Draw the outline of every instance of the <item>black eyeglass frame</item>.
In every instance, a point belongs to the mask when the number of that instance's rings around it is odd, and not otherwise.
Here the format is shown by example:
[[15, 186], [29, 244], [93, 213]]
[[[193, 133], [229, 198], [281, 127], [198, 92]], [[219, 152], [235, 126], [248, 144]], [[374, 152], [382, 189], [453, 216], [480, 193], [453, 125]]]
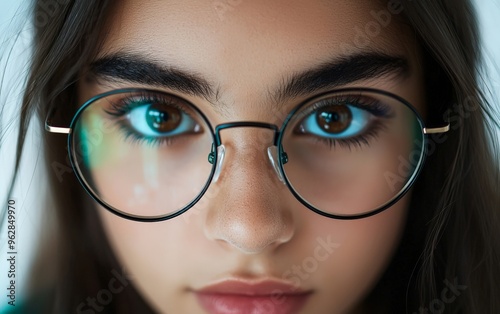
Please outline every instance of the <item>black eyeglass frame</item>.
[[[274, 124], [252, 121], [229, 122], [217, 125], [214, 129], [206, 116], [198, 107], [182, 97], [174, 94], [159, 90], [139, 88], [127, 88], [114, 90], [97, 95], [89, 99], [78, 109], [71, 122], [69, 127], [59, 127], [53, 126], [51, 121], [54, 111], [50, 112], [45, 122], [45, 128], [49, 133], [68, 134], [68, 149], [70, 162], [79, 182], [90, 196], [98, 203], [112, 213], [122, 218], [140, 222], [156, 222], [168, 220], [178, 216], [186, 212], [196, 204], [204, 195], [212, 182], [216, 169], [218, 159], [217, 148], [222, 145], [220, 131], [238, 127], [250, 127], [271, 129], [274, 133], [273, 145], [278, 148], [278, 166], [285, 184], [294, 197], [303, 205], [314, 212], [325, 217], [341, 220], [353, 220], [365, 218], [375, 215], [389, 208], [399, 201], [410, 189], [418, 177], [424, 165], [427, 154], [427, 147], [426, 143], [428, 139], [426, 135], [431, 134], [448, 132], [450, 128], [449, 123], [441, 127], [433, 128], [426, 128], [421, 116], [413, 106], [403, 98], [390, 92], [372, 88], [344, 88], [332, 90], [315, 95], [304, 100], [290, 111], [286, 117], [281, 127]], [[158, 93], [182, 99], [201, 117], [209, 128], [213, 140], [212, 149], [208, 156], [208, 162], [212, 164], [211, 172], [202, 190], [189, 204], [175, 212], [167, 215], [148, 217], [132, 215], [121, 211], [101, 200], [88, 185], [78, 166], [73, 146], [73, 130], [79, 118], [85, 109], [98, 100], [112, 95], [129, 93]], [[287, 155], [283, 148], [282, 142], [284, 134], [289, 123], [302, 108], [315, 100], [331, 94], [350, 93], [354, 92], [378, 94], [395, 99], [410, 109], [415, 115], [419, 124], [423, 139], [421, 160], [410, 179], [396, 196], [383, 206], [364, 213], [353, 215], [337, 215], [324, 212], [310, 204], [295, 191], [286, 174], [284, 167], [288, 160]]]

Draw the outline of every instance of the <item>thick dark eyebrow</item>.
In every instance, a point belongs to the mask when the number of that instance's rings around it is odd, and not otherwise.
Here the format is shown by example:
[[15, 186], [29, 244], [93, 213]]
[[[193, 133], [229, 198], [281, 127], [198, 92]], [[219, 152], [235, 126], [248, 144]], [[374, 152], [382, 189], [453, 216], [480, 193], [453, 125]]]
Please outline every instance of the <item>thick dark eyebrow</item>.
[[[325, 63], [303, 72], [296, 73], [284, 78], [275, 89], [269, 89], [269, 100], [275, 105], [283, 103], [289, 99], [301, 96], [312, 95], [316, 92], [334, 88], [354, 82], [385, 76], [400, 77], [405, 77], [409, 75], [409, 67], [407, 59], [403, 57], [371, 52], [335, 58], [332, 62]], [[216, 102], [220, 91], [206, 79], [200, 75], [173, 67], [164, 66], [161, 62], [132, 54], [119, 53], [112, 55], [106, 56], [93, 62], [90, 67], [90, 72], [99, 79], [104, 79], [108, 81], [123, 81], [140, 84], [163, 87], [183, 93], [204, 98], [212, 103]]]
[[90, 73], [96, 78], [111, 82], [118, 81], [123, 81], [146, 85], [163, 87], [184, 93], [190, 95], [202, 97], [208, 100], [213, 99], [216, 94], [216, 89], [205, 79], [199, 75], [194, 73], [172, 67], [167, 67], [155, 60], [149, 59], [131, 54], [118, 53], [106, 56], [95, 61], [90, 66]]
[[380, 53], [365, 53], [338, 58], [331, 62], [320, 65], [310, 70], [287, 77], [279, 84], [275, 91], [270, 92], [271, 99], [275, 103], [281, 103], [291, 98], [313, 94], [319, 91], [335, 88], [362, 80], [366, 80], [386, 76], [390, 76], [393, 78], [400, 78], [409, 76], [409, 66], [406, 58], [398, 56], [392, 56]]

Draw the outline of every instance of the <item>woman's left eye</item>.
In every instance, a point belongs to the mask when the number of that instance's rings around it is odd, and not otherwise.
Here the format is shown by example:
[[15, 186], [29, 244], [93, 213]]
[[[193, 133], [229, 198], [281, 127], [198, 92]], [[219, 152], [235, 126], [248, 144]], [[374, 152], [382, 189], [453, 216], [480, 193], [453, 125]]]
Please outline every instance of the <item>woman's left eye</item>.
[[181, 134], [196, 132], [198, 125], [191, 117], [180, 109], [168, 104], [158, 103], [151, 103], [138, 106], [130, 110], [130, 111], [127, 115], [130, 127], [137, 133], [145, 137], [158, 137], [173, 136]]
[[371, 113], [366, 110], [361, 109], [352, 105], [344, 104], [337, 104], [333, 105], [328, 105], [320, 108], [308, 115], [300, 124], [297, 131], [301, 133], [313, 135], [326, 138], [341, 139], [355, 137], [363, 133], [370, 123]]

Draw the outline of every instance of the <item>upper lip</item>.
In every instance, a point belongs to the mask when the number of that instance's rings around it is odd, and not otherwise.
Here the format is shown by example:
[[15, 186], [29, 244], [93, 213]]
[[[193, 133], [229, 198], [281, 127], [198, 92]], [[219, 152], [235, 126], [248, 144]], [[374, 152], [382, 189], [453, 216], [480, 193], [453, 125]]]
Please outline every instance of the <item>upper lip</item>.
[[285, 295], [302, 294], [310, 293], [311, 291], [304, 290], [288, 282], [274, 279], [257, 280], [235, 279], [228, 279], [219, 281], [198, 289], [194, 289], [196, 293], [209, 294], [230, 294], [254, 296], [261, 296], [281, 294]]

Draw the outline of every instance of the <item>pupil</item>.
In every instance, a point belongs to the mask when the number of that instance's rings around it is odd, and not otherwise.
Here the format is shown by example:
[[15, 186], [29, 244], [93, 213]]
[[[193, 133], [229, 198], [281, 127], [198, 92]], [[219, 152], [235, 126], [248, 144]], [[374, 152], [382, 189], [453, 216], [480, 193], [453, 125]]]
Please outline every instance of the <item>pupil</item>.
[[178, 109], [163, 105], [159, 104], [150, 105], [146, 114], [146, 118], [148, 126], [153, 130], [160, 133], [165, 133], [170, 132], [176, 129], [179, 125], [181, 121], [181, 114]]
[[327, 107], [317, 113], [316, 120], [320, 128], [327, 133], [336, 134], [344, 132], [350, 125], [352, 121], [352, 113], [350, 109], [345, 105], [336, 105], [334, 106]]

